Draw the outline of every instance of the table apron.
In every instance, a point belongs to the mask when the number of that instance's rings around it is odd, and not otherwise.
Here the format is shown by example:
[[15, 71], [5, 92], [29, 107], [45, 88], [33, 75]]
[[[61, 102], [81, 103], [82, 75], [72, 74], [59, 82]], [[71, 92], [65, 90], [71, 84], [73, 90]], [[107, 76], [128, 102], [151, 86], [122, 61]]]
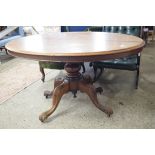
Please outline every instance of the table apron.
[[131, 51], [131, 50], [129, 51], [117, 53], [113, 53], [97, 55], [80, 56], [52, 56], [46, 55], [48, 56], [44, 55], [34, 55], [22, 53], [12, 52], [14, 51], [8, 51], [9, 54], [16, 57], [20, 57], [36, 60], [40, 61], [44, 61], [61, 62], [92, 62], [104, 60], [108, 60], [112, 59], [125, 57], [127, 56], [134, 55], [142, 51], [143, 48], [137, 48], [139, 49], [135, 49]]

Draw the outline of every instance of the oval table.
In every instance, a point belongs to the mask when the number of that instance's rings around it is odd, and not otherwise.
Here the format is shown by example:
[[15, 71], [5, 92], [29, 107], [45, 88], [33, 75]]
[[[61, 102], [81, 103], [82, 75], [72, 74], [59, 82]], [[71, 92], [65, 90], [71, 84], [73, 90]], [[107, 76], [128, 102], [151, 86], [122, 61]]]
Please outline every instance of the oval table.
[[101, 91], [101, 89], [96, 89], [93, 85], [90, 76], [85, 76], [80, 73], [81, 62], [91, 62], [110, 59], [118, 58], [135, 54], [141, 52], [145, 44], [143, 40], [139, 38], [134, 36], [116, 33], [96, 32], [55, 32], [46, 34], [38, 35], [34, 35], [25, 37], [9, 42], [6, 46], [10, 54], [14, 56], [37, 60], [45, 61], [60, 62], [66, 62], [64, 69], [67, 73], [65, 77], [59, 77], [55, 79], [54, 83], [54, 87], [53, 91], [49, 92], [45, 92], [45, 96], [52, 95], [52, 104], [51, 108], [47, 111], [42, 113], [39, 117], [40, 121], [44, 122], [56, 109], [60, 101], [62, 96], [66, 93], [70, 91], [74, 94], [75, 98], [78, 90], [87, 94], [95, 105], [98, 108], [104, 112], [109, 116], [113, 113], [112, 109], [101, 104], [99, 102], [97, 98], [97, 91]]

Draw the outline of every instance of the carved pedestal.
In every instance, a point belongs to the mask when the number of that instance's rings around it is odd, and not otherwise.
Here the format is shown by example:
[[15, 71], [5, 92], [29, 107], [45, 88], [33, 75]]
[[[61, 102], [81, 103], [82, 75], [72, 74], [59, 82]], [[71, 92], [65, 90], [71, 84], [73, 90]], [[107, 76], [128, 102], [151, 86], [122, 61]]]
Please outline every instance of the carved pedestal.
[[109, 116], [113, 113], [112, 109], [108, 107], [106, 107], [100, 104], [98, 101], [96, 92], [102, 92], [102, 90], [101, 88], [97, 88], [97, 90], [93, 85], [90, 76], [84, 76], [79, 72], [80, 70], [81, 65], [78, 63], [66, 63], [65, 66], [65, 70], [67, 73], [66, 77], [65, 78], [61, 78], [61, 77], [55, 79], [53, 91], [45, 91], [44, 94], [47, 97], [52, 96], [52, 104], [51, 108], [47, 111], [42, 113], [39, 117], [40, 121], [43, 122], [55, 111], [60, 101], [62, 96], [70, 91], [73, 93], [73, 94], [75, 98], [78, 90], [87, 94], [95, 105], [95, 106], [104, 112]]

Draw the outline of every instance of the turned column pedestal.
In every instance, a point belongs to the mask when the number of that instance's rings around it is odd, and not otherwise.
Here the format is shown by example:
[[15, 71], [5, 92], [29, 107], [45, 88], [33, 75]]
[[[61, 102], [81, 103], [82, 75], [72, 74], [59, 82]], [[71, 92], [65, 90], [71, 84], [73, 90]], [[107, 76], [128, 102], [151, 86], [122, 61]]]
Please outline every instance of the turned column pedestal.
[[109, 116], [113, 113], [112, 109], [108, 107], [104, 106], [100, 104], [97, 98], [97, 92], [102, 92], [102, 89], [100, 88], [95, 88], [92, 83], [91, 77], [87, 75], [85, 76], [84, 76], [80, 73], [80, 69], [81, 67], [80, 63], [66, 63], [65, 66], [66, 75], [63, 79], [63, 77], [59, 77], [55, 79], [54, 83], [54, 87], [53, 91], [45, 91], [44, 93], [44, 97], [45, 95], [47, 99], [50, 96], [52, 96], [52, 104], [51, 108], [47, 111], [42, 113], [39, 117], [40, 121], [43, 122], [53, 113], [56, 109], [57, 108], [62, 96], [66, 93], [70, 92], [69, 91], [73, 93], [73, 97], [76, 97], [77, 91], [80, 90], [80, 91], [85, 93], [89, 96], [91, 100], [95, 105], [98, 108]]

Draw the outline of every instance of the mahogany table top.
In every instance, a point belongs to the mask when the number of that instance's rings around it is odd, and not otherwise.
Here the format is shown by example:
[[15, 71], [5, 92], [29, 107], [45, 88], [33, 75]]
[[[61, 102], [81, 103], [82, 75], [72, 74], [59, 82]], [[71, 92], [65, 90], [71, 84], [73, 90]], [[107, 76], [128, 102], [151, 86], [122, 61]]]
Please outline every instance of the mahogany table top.
[[70, 62], [76, 62], [93, 61], [102, 60], [121, 57], [126, 56], [140, 52], [145, 45], [144, 41], [140, 38], [130, 35], [116, 33], [98, 32], [53, 32], [51, 33], [47, 33], [38, 35], [34, 35], [20, 38], [12, 41], [7, 44], [6, 47], [11, 55], [32, 59], [41, 60], [59, 61]]

